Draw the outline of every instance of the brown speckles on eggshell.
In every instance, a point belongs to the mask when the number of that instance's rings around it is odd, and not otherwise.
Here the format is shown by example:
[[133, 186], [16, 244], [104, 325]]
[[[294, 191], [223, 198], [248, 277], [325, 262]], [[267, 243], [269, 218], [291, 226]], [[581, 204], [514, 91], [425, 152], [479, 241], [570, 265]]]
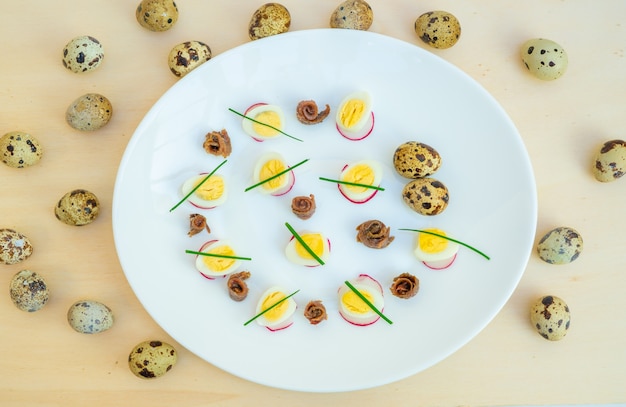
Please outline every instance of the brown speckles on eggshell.
[[597, 153], [594, 159], [594, 165], [592, 169], [595, 179], [601, 182], [612, 182], [622, 177], [626, 171], [626, 141], [616, 139], [605, 142]]
[[65, 194], [59, 201], [55, 207], [55, 216], [62, 222], [74, 226], [82, 226], [93, 222], [98, 217], [100, 209], [99, 201], [96, 195], [89, 191], [82, 189], [76, 189]]
[[177, 353], [174, 347], [164, 342], [157, 340], [148, 340], [140, 343], [133, 348], [129, 355], [128, 359], [129, 367], [132, 373], [141, 378], [148, 379], [158, 378], [162, 376], [173, 368], [177, 361]]
[[350, 29], [366, 31], [370, 28], [373, 22], [373, 11], [370, 5], [365, 0], [346, 0], [338, 5], [331, 15], [330, 20], [330, 28]]
[[449, 192], [446, 186], [441, 181], [428, 177], [413, 180], [405, 185], [402, 191], [402, 197], [404, 202], [413, 210], [423, 215], [430, 216], [440, 214], [446, 209], [449, 202]]
[[158, 32], [166, 31], [172, 28], [177, 22], [179, 14], [176, 3], [172, 0], [142, 0], [136, 10], [136, 19], [141, 26], [151, 31]]
[[258, 8], [253, 14], [248, 25], [248, 32], [250, 40], [256, 40], [270, 36], [287, 32], [289, 30], [291, 22], [291, 17], [287, 8], [281, 4], [277, 3], [266, 3]]
[[0, 261], [7, 265], [20, 263], [30, 257], [33, 251], [33, 247], [28, 237], [12, 229], [2, 228], [0, 231]]
[[560, 298], [552, 295], [548, 295], [540, 298], [531, 306], [530, 315], [531, 324], [542, 337], [548, 340], [555, 341], [562, 339], [567, 333], [570, 327], [571, 318], [569, 306]]
[[212, 51], [208, 45], [200, 41], [191, 40], [193, 41], [186, 41], [173, 47], [168, 56], [168, 63], [170, 70], [175, 76], [180, 77], [184, 76], [205, 62], [211, 59], [212, 55]]
[[423, 42], [434, 48], [443, 49], [449, 48], [456, 44], [461, 34], [461, 27], [457, 18], [449, 12], [438, 10], [424, 13], [417, 18], [414, 23], [414, 29], [416, 33]]
[[38, 140], [28, 133], [20, 131], [13, 131], [3, 135], [0, 139], [0, 157], [3, 163], [12, 168], [25, 168], [37, 164], [40, 160], [43, 154], [43, 150]]
[[393, 158], [394, 166], [398, 174], [406, 178], [415, 179], [425, 177], [433, 174], [440, 168], [442, 160], [440, 154], [432, 147], [424, 143], [413, 141], [402, 143], [402, 144], [396, 148]]

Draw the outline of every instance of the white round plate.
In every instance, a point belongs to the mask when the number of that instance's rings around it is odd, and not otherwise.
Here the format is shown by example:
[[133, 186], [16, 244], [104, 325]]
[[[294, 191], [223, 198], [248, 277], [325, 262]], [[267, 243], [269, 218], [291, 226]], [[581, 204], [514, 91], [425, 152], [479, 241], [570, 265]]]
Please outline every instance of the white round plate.
[[[128, 144], [119, 169], [113, 197], [113, 227], [116, 249], [128, 282], [147, 311], [166, 332], [187, 349], [208, 362], [241, 378], [277, 388], [317, 392], [349, 391], [383, 385], [420, 372], [458, 350], [484, 328], [505, 304], [520, 280], [531, 252], [536, 222], [536, 191], [530, 161], [516, 128], [498, 103], [470, 77], [440, 58], [413, 45], [375, 33], [335, 29], [321, 29], [288, 33], [250, 42], [215, 57], [173, 85], [148, 112]], [[406, 180], [395, 173], [391, 159], [397, 146], [412, 139], [432, 146], [442, 155], [443, 165], [434, 176], [450, 189], [450, 204], [442, 214], [428, 218], [410, 210], [400, 198]], [[251, 272], [249, 297], [243, 302], [233, 302], [227, 294], [226, 279], [206, 280], [194, 268], [194, 256], [184, 252], [214, 238], [229, 239], [241, 255], [253, 258], [242, 265]], [[202, 147], [206, 132], [228, 130], [234, 150], [219, 171], [227, 180], [230, 195], [224, 205], [211, 210], [199, 210], [188, 203], [169, 211], [181, 199], [180, 184], [191, 175], [212, 170], [224, 160], [206, 153]], [[341, 284], [363, 272], [381, 282], [386, 297], [384, 312], [393, 324], [381, 320], [368, 327], [356, 327], [343, 320], [338, 313], [336, 293]], [[438, 272], [427, 268], [412, 255], [416, 234], [397, 229], [437, 227], [490, 255], [490, 261], [463, 247], [452, 267]], [[361, 159], [377, 159], [384, 167], [382, 191], [366, 204], [356, 205], [342, 197], [335, 184], [319, 181], [319, 177], [337, 178], [342, 165]], [[268, 151], [280, 152], [291, 165], [308, 158], [309, 162], [295, 169], [296, 183], [289, 195], [275, 197], [244, 189], [252, 184], [252, 173], [257, 157]], [[376, 122], [373, 134], [361, 141], [348, 141], [335, 130], [334, 111], [345, 96], [358, 89], [371, 93]], [[301, 290], [294, 298], [299, 305], [294, 324], [284, 331], [272, 332], [255, 323], [243, 326], [254, 314], [259, 295], [271, 285], [283, 286], [287, 292]], [[281, 106], [286, 116], [285, 131], [303, 142], [286, 137], [258, 143], [242, 132], [242, 119], [228, 108], [241, 112], [258, 101]], [[291, 235], [284, 223], [288, 222], [297, 230], [319, 231], [331, 238], [332, 252], [324, 266], [310, 268], [289, 263], [283, 251]], [[390, 226], [395, 240], [386, 249], [369, 249], [356, 241], [356, 226], [369, 219], [377, 219]], [[296, 121], [295, 108], [299, 101], [309, 99], [331, 107], [333, 113], [322, 124], [306, 126]], [[394, 277], [407, 271], [420, 279], [420, 292], [408, 301], [391, 296], [389, 287]], [[311, 220], [299, 220], [289, 209], [293, 196], [315, 194], [318, 208]], [[329, 319], [314, 327], [301, 313], [306, 302], [320, 298], [328, 309]], [[190, 213], [204, 213], [212, 232], [187, 237]]]

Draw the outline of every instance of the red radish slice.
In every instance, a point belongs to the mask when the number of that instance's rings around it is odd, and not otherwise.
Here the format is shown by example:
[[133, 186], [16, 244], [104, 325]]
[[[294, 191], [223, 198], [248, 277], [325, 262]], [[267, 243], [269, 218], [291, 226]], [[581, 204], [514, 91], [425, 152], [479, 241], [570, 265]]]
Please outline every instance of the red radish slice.
[[284, 322], [284, 323], [274, 326], [266, 326], [264, 327], [271, 331], [274, 332], [286, 329], [293, 325], [293, 321], [291, 320], [287, 321]]
[[375, 121], [374, 112], [371, 112], [370, 117], [365, 124], [360, 130], [354, 132], [350, 132], [340, 129], [339, 125], [336, 126], [337, 131], [345, 138], [352, 141], [359, 141], [364, 139], [369, 136], [372, 132], [374, 128]]
[[[352, 324], [358, 326], [368, 326], [378, 321], [380, 317], [376, 312], [370, 309], [366, 312], [362, 314], [358, 314], [351, 311], [343, 305], [342, 297], [348, 292], [352, 292], [350, 288], [343, 284], [338, 290], [339, 308], [339, 312], [343, 319]], [[355, 279], [350, 281], [353, 286], [362, 293], [368, 293], [375, 298], [371, 301], [379, 311], [383, 312], [384, 305], [383, 290], [379, 282], [372, 277], [366, 274], [361, 274]]]
[[379, 190], [373, 189], [371, 194], [365, 198], [360, 200], [356, 200], [348, 196], [346, 192], [344, 191], [343, 186], [342, 184], [338, 184], [338, 188], [341, 194], [348, 200], [353, 203], [358, 204], [362, 204], [367, 202], [373, 198]]
[[[250, 111], [257, 107], [267, 105], [267, 103], [261, 102], [260, 102], [252, 105], [245, 110], [244, 115], [246, 115], [247, 116]], [[255, 141], [259, 142], [263, 142], [265, 140], [251, 136]], [[247, 119], [243, 118], [245, 119], [243, 120], [249, 120]]]
[[447, 268], [453, 264], [457, 256], [457, 254], [455, 254], [455, 255], [448, 259], [441, 260], [437, 261], [428, 261], [430, 262], [423, 261], [422, 263], [429, 268], [435, 270], [442, 270]]
[[295, 183], [295, 175], [293, 171], [289, 171], [286, 175], [288, 176], [288, 182], [284, 187], [280, 188], [270, 194], [273, 196], [282, 196], [290, 192], [292, 189]]

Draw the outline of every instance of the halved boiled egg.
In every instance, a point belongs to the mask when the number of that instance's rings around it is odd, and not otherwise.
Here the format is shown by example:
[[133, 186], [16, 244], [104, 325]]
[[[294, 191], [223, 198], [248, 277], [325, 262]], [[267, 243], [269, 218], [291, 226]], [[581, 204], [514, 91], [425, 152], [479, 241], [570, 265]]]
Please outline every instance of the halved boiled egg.
[[234, 272], [241, 265], [241, 260], [237, 259], [218, 256], [237, 256], [236, 251], [228, 241], [222, 240], [211, 240], [202, 245], [198, 251], [213, 255], [214, 256], [197, 255], [195, 263], [196, 269], [205, 277], [209, 279], [214, 279], [218, 277], [223, 277]]
[[257, 188], [264, 193], [276, 196], [284, 195], [291, 190], [295, 182], [295, 176], [293, 171], [288, 171], [277, 177], [269, 179], [283, 172], [289, 168], [282, 156], [277, 153], [267, 153], [258, 160], [253, 173], [253, 182], [258, 183], [270, 179], [262, 184]]
[[[320, 265], [319, 261], [293, 236], [286, 247], [285, 252], [287, 259], [296, 264], [312, 267]], [[304, 232], [298, 234], [302, 240], [311, 251], [317, 255], [321, 260], [325, 262], [330, 252], [331, 248], [330, 240], [321, 233], [315, 232]]]
[[346, 138], [352, 140], [361, 140], [368, 136], [372, 131], [374, 127], [374, 114], [372, 110], [371, 96], [367, 92], [359, 91], [350, 94], [344, 98], [340, 104], [336, 114], [336, 127], [340, 134]]
[[[382, 180], [383, 171], [381, 166], [378, 162], [371, 160], [360, 161], [344, 166], [339, 177], [340, 181], [379, 187]], [[357, 203], [365, 203], [375, 196], [378, 191], [377, 189], [369, 188], [362, 186], [343, 184], [338, 184], [338, 187], [343, 196], [352, 202]]]
[[[416, 243], [416, 247], [414, 251], [415, 256], [429, 268], [438, 270], [447, 268], [453, 263], [456, 258], [460, 245], [455, 242], [438, 236], [420, 232], [417, 236]], [[424, 231], [434, 233], [438, 235], [447, 236], [443, 230], [432, 228]]]
[[[278, 106], [265, 103], [258, 103], [249, 107], [244, 113], [248, 118], [244, 118], [242, 123], [243, 129], [247, 134], [257, 141], [262, 141], [275, 138], [281, 134], [278, 130], [283, 130], [285, 121], [284, 115], [282, 109]], [[249, 121], [249, 118], [254, 119]]]
[[[264, 326], [271, 331], [275, 331], [287, 328], [293, 324], [293, 316], [296, 310], [297, 305], [294, 299], [290, 297], [280, 303], [267, 311], [256, 319], [258, 324]], [[268, 289], [263, 293], [256, 307], [256, 313], [257, 315], [271, 307], [289, 295], [288, 293], [281, 288], [276, 286]]]
[[[362, 326], [373, 324], [381, 317], [347, 285], [343, 285], [338, 290], [339, 313], [347, 321], [355, 325]], [[360, 274], [357, 278], [350, 281], [351, 285], [382, 313], [384, 304], [383, 289], [379, 282], [372, 277], [366, 274]]]
[[199, 208], [204, 209], [211, 209], [223, 204], [226, 200], [228, 195], [227, 185], [223, 176], [216, 174], [211, 175], [208, 179], [205, 180], [207, 173], [203, 173], [192, 177], [186, 180], [183, 184], [181, 189], [184, 197], [199, 184], [202, 183], [187, 199], [190, 203]]

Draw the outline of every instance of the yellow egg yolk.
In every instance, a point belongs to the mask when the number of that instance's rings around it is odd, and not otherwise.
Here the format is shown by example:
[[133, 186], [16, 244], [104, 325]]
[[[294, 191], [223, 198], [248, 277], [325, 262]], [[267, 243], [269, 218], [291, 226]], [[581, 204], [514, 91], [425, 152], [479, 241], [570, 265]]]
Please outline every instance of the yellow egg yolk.
[[[371, 309], [357, 294], [352, 291], [346, 291], [346, 293], [342, 296], [341, 300], [344, 307], [352, 313], [359, 314], [363, 314], [367, 313], [371, 311]], [[362, 290], [358, 290], [371, 304], [373, 301], [373, 297], [369, 292]]]
[[[369, 185], [373, 185], [375, 178], [375, 174], [373, 169], [369, 165], [363, 164], [359, 164], [351, 167], [344, 173], [342, 177], [342, 181], [361, 184]], [[361, 193], [366, 192], [368, 188], [352, 185], [344, 185], [343, 187], [355, 193]]]
[[[271, 159], [266, 162], [262, 167], [260, 171], [259, 176], [260, 181], [265, 180], [285, 170], [286, 168], [285, 163], [278, 159]], [[266, 182], [262, 186], [262, 187], [269, 190], [273, 190], [280, 187], [285, 181], [287, 174], [283, 174]]]
[[[441, 252], [446, 249], [448, 244], [448, 240], [440, 237], [424, 233], [420, 233], [418, 241], [419, 248], [426, 253], [437, 253]], [[439, 235], [446, 236], [446, 234], [444, 231], [437, 229], [426, 229], [426, 231], [439, 234]]]
[[253, 123], [252, 127], [255, 133], [261, 136], [267, 137], [271, 137], [276, 136], [280, 132], [265, 125], [268, 125], [274, 127], [281, 130], [282, 125], [279, 114], [273, 111], [266, 111], [260, 113], [253, 118], [257, 121], [266, 124]]
[[[220, 272], [225, 270], [230, 267], [235, 263], [235, 259], [206, 256], [203, 256], [203, 261], [206, 266], [211, 270], [215, 272]], [[205, 252], [212, 254], [218, 255], [235, 256], [235, 252], [230, 246], [226, 245], [222, 245]]]
[[[323, 253], [325, 244], [324, 239], [321, 234], [317, 233], [310, 233], [308, 234], [302, 234], [300, 237], [309, 248], [317, 255], [321, 257]], [[312, 259], [314, 258], [299, 241], [296, 241], [295, 246], [296, 253], [302, 258], [307, 259]]]
[[[266, 319], [271, 322], [278, 320], [284, 314], [288, 307], [288, 301], [282, 301], [282, 302], [263, 314]], [[277, 291], [266, 296], [263, 301], [261, 307], [261, 311], [265, 310], [285, 298], [286, 296], [284, 293]]]
[[[213, 175], [207, 180], [198, 188], [195, 190], [194, 194], [200, 198], [207, 201], [215, 200], [222, 196], [224, 192], [225, 186], [224, 180], [221, 176]], [[200, 177], [198, 181], [194, 185], [194, 187], [198, 185], [205, 177]]]
[[364, 101], [359, 99], [349, 99], [343, 106], [340, 112], [339, 117], [340, 122], [345, 128], [349, 128], [353, 127], [356, 123], [360, 121], [364, 114], [366, 109], [366, 105]]

